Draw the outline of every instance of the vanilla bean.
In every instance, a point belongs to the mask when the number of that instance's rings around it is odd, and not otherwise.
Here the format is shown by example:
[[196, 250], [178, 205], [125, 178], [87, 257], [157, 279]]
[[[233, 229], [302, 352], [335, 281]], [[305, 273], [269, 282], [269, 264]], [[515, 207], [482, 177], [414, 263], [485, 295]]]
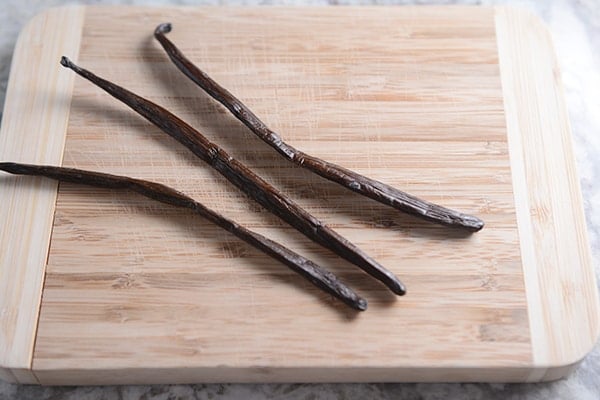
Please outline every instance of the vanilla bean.
[[121, 176], [77, 169], [60, 167], [1, 162], [0, 169], [13, 174], [37, 176], [41, 176], [59, 181], [104, 188], [130, 190], [157, 201], [178, 207], [187, 208], [234, 235], [257, 249], [288, 266], [291, 270], [297, 273], [324, 291], [334, 296], [355, 310], [364, 311], [367, 307], [367, 302], [356, 294], [353, 290], [340, 281], [334, 274], [320, 267], [314, 263], [280, 244], [246, 228], [208, 208], [184, 194], [163, 184]]
[[76, 65], [66, 57], [62, 57], [61, 64], [103, 89], [138, 113], [184, 145], [240, 189], [268, 210], [281, 218], [309, 238], [358, 266], [369, 274], [382, 282], [396, 294], [403, 295], [406, 291], [402, 282], [394, 275], [349, 241], [314, 217], [243, 164], [236, 160], [215, 144], [211, 142], [199, 132], [164, 108], [94, 74]]
[[196, 66], [164, 35], [172, 30], [171, 23], [163, 23], [156, 28], [154, 35], [178, 69], [199, 86], [212, 97], [223, 105], [255, 134], [288, 160], [323, 177], [358, 193], [407, 213], [438, 224], [462, 228], [474, 232], [483, 228], [485, 222], [474, 216], [462, 213], [428, 202], [383, 183], [359, 174], [348, 169], [305, 153], [284, 142], [280, 136], [265, 125], [251, 110], [232, 94]]

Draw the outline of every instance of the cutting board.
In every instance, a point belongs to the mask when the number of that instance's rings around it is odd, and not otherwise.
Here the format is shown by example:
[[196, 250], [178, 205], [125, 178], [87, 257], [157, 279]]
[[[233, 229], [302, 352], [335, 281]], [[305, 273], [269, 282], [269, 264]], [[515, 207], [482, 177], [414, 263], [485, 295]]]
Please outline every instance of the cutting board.
[[[271, 259], [199, 217], [135, 194], [55, 183], [41, 178], [0, 176], [0, 361], [2, 378], [12, 382], [50, 384], [178, 383], [183, 382], [534, 381], [556, 379], [568, 373], [593, 346], [598, 334], [598, 302], [563, 95], [549, 34], [537, 18], [516, 9], [455, 7], [187, 8], [70, 7], [50, 10], [34, 18], [22, 31], [15, 50], [0, 137], [0, 159], [75, 167], [148, 179], [173, 186], [225, 215], [297, 251], [339, 275], [370, 302], [367, 312], [356, 313]], [[61, 55], [170, 109], [400, 277], [409, 288], [405, 297], [396, 297], [356, 267], [317, 246], [252, 201], [172, 139], [96, 87], [58, 66]], [[471, 235], [417, 220], [351, 192], [286, 162], [174, 68], [151, 35], [157, 23], [173, 22], [170, 38], [198, 65], [237, 96], [295, 147], [439, 204], [481, 217], [487, 227]]]

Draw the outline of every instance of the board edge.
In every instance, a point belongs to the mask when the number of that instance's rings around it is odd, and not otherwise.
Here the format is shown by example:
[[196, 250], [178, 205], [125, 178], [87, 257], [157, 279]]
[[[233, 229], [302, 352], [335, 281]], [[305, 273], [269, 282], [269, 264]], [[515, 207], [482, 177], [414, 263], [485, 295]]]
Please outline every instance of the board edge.
[[[58, 61], [64, 53], [76, 59], [78, 55], [84, 18], [84, 6], [62, 6], [48, 9], [32, 17], [21, 30], [15, 46], [0, 133], [0, 160], [58, 165], [62, 163], [74, 78], [73, 74], [64, 74], [60, 69]], [[35, 178], [1, 176], [3, 189], [0, 193], [0, 220], [5, 221], [0, 230], [0, 325], [0, 379], [15, 383], [34, 384], [39, 382], [32, 370], [33, 354], [47, 258], [53, 222], [58, 183]]]
[[125, 385], [153, 384], [244, 383], [361, 383], [388, 382], [402, 383], [416, 382], [522, 382], [529, 375], [529, 368], [525, 366], [517, 366], [498, 369], [472, 366], [464, 367], [405, 367], [399, 368], [377, 367], [318, 367], [302, 366], [294, 367], [262, 366], [258, 365], [245, 367], [226, 365], [186, 368], [174, 367], [154, 368], [140, 367], [103, 369], [94, 367], [73, 369], [46, 369], [35, 371], [43, 385]]
[[[496, 6], [496, 31], [510, 155], [526, 292], [533, 354], [532, 369], [527, 381], [543, 381], [559, 379], [572, 371], [594, 346], [600, 333], [598, 317], [598, 294], [592, 265], [582, 200], [572, 143], [571, 133], [559, 70], [550, 32], [540, 18], [529, 12], [518, 8]], [[543, 253], [549, 249], [555, 252], [556, 258]], [[549, 81], [555, 83], [549, 88], [543, 83]], [[542, 114], [549, 116], [548, 121], [538, 117]]]

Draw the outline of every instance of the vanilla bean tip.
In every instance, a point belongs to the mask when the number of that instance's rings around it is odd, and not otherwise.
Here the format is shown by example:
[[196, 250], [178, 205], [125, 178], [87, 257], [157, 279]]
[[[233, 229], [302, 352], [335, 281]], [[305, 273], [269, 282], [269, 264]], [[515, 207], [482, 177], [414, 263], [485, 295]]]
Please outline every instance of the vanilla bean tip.
[[81, 73], [82, 69], [73, 62], [67, 57], [66, 56], [62, 56], [60, 62], [61, 65], [72, 70], [77, 73]]
[[362, 298], [358, 298], [355, 304], [356, 307], [355, 308], [359, 311], [366, 311], [368, 307], [368, 304], [366, 300]]
[[406, 293], [406, 288], [404, 284], [400, 281], [398, 279], [394, 279], [393, 283], [394, 285], [395, 286], [389, 288], [397, 295], [400, 296], [404, 296]]
[[70, 68], [72, 69], [75, 65], [68, 57], [64, 56], [62, 56], [60, 60], [60, 64], [65, 67]]
[[165, 34], [171, 32], [172, 28], [172, 24], [170, 23], [162, 23], [158, 25], [155, 30], [155, 35], [161, 34]]
[[474, 232], [480, 231], [484, 226], [485, 225], [484, 221], [475, 216], [463, 214], [461, 217], [463, 225], [463, 226], [470, 230]]

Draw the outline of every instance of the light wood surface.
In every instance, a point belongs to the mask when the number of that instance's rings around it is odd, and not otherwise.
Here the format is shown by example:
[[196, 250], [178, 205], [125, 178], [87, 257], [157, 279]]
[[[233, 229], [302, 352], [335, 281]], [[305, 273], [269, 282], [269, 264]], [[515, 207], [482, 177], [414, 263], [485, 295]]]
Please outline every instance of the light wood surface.
[[[598, 335], [598, 304], [594, 273], [590, 255], [581, 196], [571, 141], [569, 124], [557, 65], [549, 33], [537, 17], [524, 12], [499, 8], [496, 19], [505, 106], [519, 228], [524, 278], [526, 282], [535, 369], [530, 380], [558, 378], [568, 372], [581, 360], [594, 344]], [[542, 148], [544, 153], [531, 150], [537, 147]]]
[[[59, 185], [33, 360], [34, 375], [44, 384], [228, 381], [516, 381], [549, 379], [566, 372], [591, 346], [597, 333], [597, 301], [566, 120], [552, 52], [542, 29], [520, 13], [490, 8], [440, 7], [348, 8], [150, 8], [86, 7], [80, 50], [65, 54], [95, 72], [169, 108], [400, 276], [409, 288], [406, 297], [396, 298], [358, 269], [312, 243], [256, 205], [181, 146], [97, 88], [78, 78], [75, 82], [62, 164], [160, 181], [173, 186], [247, 226], [281, 242], [336, 272], [369, 300], [369, 311], [357, 315], [275, 262], [201, 219], [135, 195], [63, 184]], [[156, 25], [167, 20], [175, 25], [170, 37], [192, 60], [240, 98], [294, 146], [430, 200], [482, 217], [487, 223], [483, 231], [469, 236], [421, 222], [347, 191], [285, 162], [174, 68], [150, 35]], [[532, 100], [544, 112], [543, 123], [528, 109]], [[532, 145], [549, 126], [553, 130], [541, 145]], [[525, 31], [529, 41], [516, 47], [515, 36]], [[533, 90], [523, 83], [540, 71]], [[540, 45], [540, 64], [528, 51]], [[54, 67], [53, 72], [70, 78], [74, 73]]]
[[[32, 163], [60, 165], [64, 147], [74, 77], [61, 73], [56, 66], [60, 55], [66, 52], [75, 55], [79, 52], [84, 8], [70, 7], [51, 10], [31, 20], [23, 30], [15, 47], [0, 134], [0, 159]], [[41, 294], [53, 220], [58, 184], [46, 180], [1, 176], [0, 178], [0, 219], [1, 223], [0, 236], [0, 377], [11, 382], [30, 383], [37, 382], [30, 370]]]

